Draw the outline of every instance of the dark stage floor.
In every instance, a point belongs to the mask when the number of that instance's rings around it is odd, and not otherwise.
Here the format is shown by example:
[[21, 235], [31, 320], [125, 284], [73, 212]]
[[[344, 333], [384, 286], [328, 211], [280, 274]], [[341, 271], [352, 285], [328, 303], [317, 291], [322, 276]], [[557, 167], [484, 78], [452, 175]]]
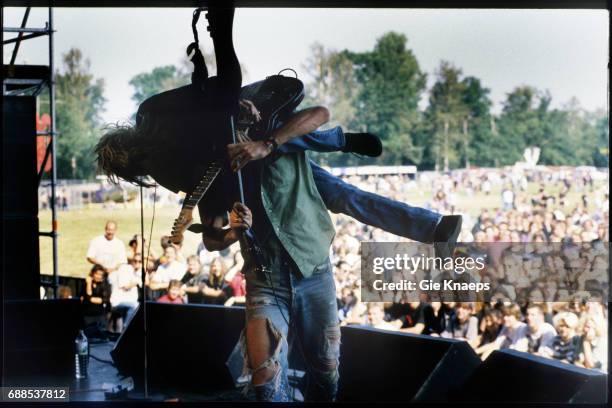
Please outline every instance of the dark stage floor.
[[[115, 343], [111, 341], [91, 344], [88, 378], [84, 380], [78, 380], [72, 377], [33, 374], [27, 376], [8, 378], [4, 378], [4, 386], [39, 387], [68, 387], [70, 392], [70, 401], [105, 401], [105, 391], [120, 383], [124, 378], [113, 365], [110, 353]], [[149, 389], [149, 395], [153, 400], [160, 401], [164, 400], [195, 401], [247, 401], [252, 399], [245, 398], [239, 390], [233, 390], [197, 393], [171, 389], [154, 389]], [[143, 390], [137, 390], [129, 393], [127, 397], [119, 398], [119, 400], [143, 399]]]

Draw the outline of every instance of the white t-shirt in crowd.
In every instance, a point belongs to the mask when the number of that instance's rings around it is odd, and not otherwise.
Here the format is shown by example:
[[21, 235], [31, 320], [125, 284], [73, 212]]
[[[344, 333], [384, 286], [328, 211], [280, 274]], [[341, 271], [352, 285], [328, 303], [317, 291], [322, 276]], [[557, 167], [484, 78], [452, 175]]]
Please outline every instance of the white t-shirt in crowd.
[[[114, 307], [122, 303], [138, 303], [138, 288], [141, 284], [141, 278], [138, 272], [129, 264], [124, 264], [119, 267], [119, 269], [109, 274], [108, 280], [111, 285], [111, 292], [110, 301], [112, 306]], [[123, 287], [133, 282], [139, 283], [138, 285], [126, 290]]]
[[557, 333], [554, 327], [548, 323], [543, 322], [536, 333], [531, 333], [528, 325], [521, 327], [517, 334], [517, 340], [510, 348], [520, 351], [528, 352], [529, 346], [529, 340], [528, 335], [539, 343], [536, 352], [543, 352], [551, 347], [553, 340]]
[[504, 190], [502, 194], [502, 199], [504, 203], [508, 204], [512, 204], [514, 200], [514, 193], [510, 190]]
[[101, 263], [104, 268], [114, 268], [122, 264], [127, 263], [127, 258], [125, 244], [119, 239], [115, 237], [111, 240], [107, 240], [103, 234], [91, 240], [87, 253], [87, 258], [92, 258]]
[[186, 264], [178, 261], [172, 261], [174, 262], [164, 264], [159, 266], [151, 280], [154, 283], [167, 283], [171, 280], [181, 280], [187, 270]]

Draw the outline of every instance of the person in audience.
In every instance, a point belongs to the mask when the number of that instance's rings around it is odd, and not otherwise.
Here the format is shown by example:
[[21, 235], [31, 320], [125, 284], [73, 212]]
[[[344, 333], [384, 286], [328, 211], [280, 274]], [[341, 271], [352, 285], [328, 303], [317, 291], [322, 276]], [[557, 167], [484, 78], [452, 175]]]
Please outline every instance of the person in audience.
[[157, 299], [157, 302], [164, 303], [183, 304], [184, 302], [183, 298], [181, 294], [181, 290], [182, 284], [180, 280], [173, 279], [169, 282], [167, 292], [166, 294]]
[[526, 324], [521, 321], [522, 316], [520, 307], [516, 304], [505, 306], [501, 309], [503, 317], [503, 328], [493, 342], [480, 346], [475, 349], [476, 353], [481, 356], [481, 360], [485, 360], [493, 351], [500, 349], [505, 349], [510, 347], [516, 343], [526, 327]]
[[[128, 264], [134, 256], [139, 255], [143, 256], [142, 245], [142, 239], [140, 234], [135, 234], [129, 242], [127, 252]], [[144, 240], [145, 252], [144, 256], [148, 256], [148, 261], [145, 266], [147, 270], [152, 270], [156, 269], [155, 262], [157, 255], [154, 249], [149, 247], [145, 238]]]
[[433, 325], [431, 334], [441, 334], [449, 325], [451, 320], [454, 319], [455, 311], [454, 307], [456, 303], [452, 302], [438, 301], [432, 301], [431, 304], [434, 315]]
[[[387, 310], [391, 319], [390, 323], [397, 327], [400, 331], [417, 334], [431, 334], [433, 331], [435, 317], [433, 309], [429, 304], [423, 301], [412, 301], [414, 302], [395, 303]], [[391, 311], [392, 308], [398, 309], [399, 306], [399, 309], [394, 312]]]
[[159, 265], [156, 271], [150, 275], [147, 283], [154, 296], [159, 295], [159, 291], [168, 288], [168, 285], [171, 280], [181, 280], [185, 274], [187, 268], [185, 264], [177, 260], [177, 253], [175, 247], [172, 245], [167, 245], [164, 251], [165, 262]]
[[223, 258], [219, 256], [217, 257], [211, 262], [209, 276], [208, 280], [202, 290], [203, 298], [203, 303], [212, 304], [224, 304], [227, 300], [233, 296], [233, 292], [232, 288], [225, 279], [225, 275], [227, 271], [227, 267]]
[[116, 270], [121, 265], [127, 263], [127, 256], [124, 242], [116, 237], [117, 223], [110, 220], [106, 222], [104, 234], [97, 237], [91, 240], [87, 253], [86, 258], [89, 263], [102, 266], [107, 274]]
[[354, 294], [352, 289], [349, 287], [342, 287], [340, 297], [337, 299], [339, 312], [339, 318], [342, 322], [345, 320], [349, 312], [357, 303], [357, 298]]
[[206, 280], [202, 272], [202, 266], [200, 262], [200, 258], [196, 255], [192, 255], [187, 258], [187, 270], [181, 281], [183, 285], [182, 289], [187, 296], [187, 303], [203, 303], [203, 298], [202, 289], [204, 288]]
[[[211, 251], [207, 250], [203, 242], [200, 242], [196, 250], [196, 253], [200, 259], [201, 264], [203, 268], [207, 271], [209, 268], [211, 263], [216, 256], [228, 257], [231, 251], [230, 247], [224, 249], [219, 251]], [[230, 222], [227, 216], [224, 216], [215, 218], [212, 224], [212, 228], [222, 228]], [[238, 254], [241, 251], [237, 251]]]
[[[344, 320], [341, 321], [341, 325], [365, 325], [367, 321], [367, 314], [368, 312], [366, 303], [361, 301], [361, 292], [358, 287], [355, 287], [353, 291], [356, 299], [354, 306], [347, 311]], [[384, 310], [383, 313], [384, 316]]]
[[476, 340], [478, 333], [478, 319], [472, 315], [474, 311], [474, 306], [472, 302], [458, 302], [455, 307], [455, 316], [450, 322], [449, 326], [440, 334], [440, 337], [451, 338], [466, 340], [469, 342]]
[[231, 289], [231, 295], [224, 304], [225, 306], [242, 305], [246, 304], [246, 282], [245, 277], [241, 270], [233, 267], [234, 268], [229, 270], [232, 272], [232, 276], [228, 270], [228, 272], [225, 277], [226, 282]]
[[105, 268], [101, 265], [96, 264], [92, 268], [89, 275], [85, 280], [84, 290], [80, 297], [83, 304], [83, 313], [86, 326], [95, 326], [92, 331], [97, 334], [106, 328], [107, 314], [110, 310], [109, 304], [111, 291], [110, 286], [106, 278]]
[[372, 327], [379, 329], [396, 331], [399, 330], [398, 326], [384, 320], [385, 312], [383, 307], [380, 303], [376, 302], [374, 303], [369, 303], [367, 307], [367, 324]]
[[[244, 264], [244, 259], [240, 250], [238, 248], [229, 258], [231, 261], [231, 265], [228, 269], [226, 276], [226, 280], [231, 281], [236, 273], [242, 271]], [[219, 251], [219, 255], [223, 256], [226, 260], [228, 257], [222, 255]]]
[[608, 338], [605, 329], [605, 321], [603, 317], [595, 314], [587, 314], [583, 320], [580, 333], [581, 337], [581, 342], [576, 363], [581, 366], [592, 369], [596, 369], [607, 373], [608, 361]]
[[581, 337], [576, 332], [579, 321], [577, 316], [573, 313], [569, 312], [563, 312], [556, 315], [553, 320], [555, 328], [558, 334], [553, 338], [550, 350], [548, 355], [541, 354], [547, 357], [551, 357], [554, 359], [569, 363], [573, 363], [577, 360], [581, 344]]
[[160, 238], [160, 242], [162, 249], [162, 250], [165, 255], [165, 252], [166, 248], [172, 246], [175, 250], [175, 259], [181, 262], [184, 262], [184, 258], [182, 252], [182, 242], [178, 244], [172, 242], [170, 238], [170, 236], [165, 236], [165, 235]]
[[504, 328], [503, 323], [503, 316], [502, 312], [498, 309], [493, 308], [489, 308], [485, 310], [483, 320], [483, 326], [482, 334], [478, 338], [476, 349], [477, 349], [487, 344], [493, 343]]
[[61, 299], [71, 299], [73, 296], [72, 289], [68, 286], [64, 285], [60, 285], [58, 289], [58, 298]]
[[115, 271], [110, 274], [108, 278], [111, 288], [110, 302], [112, 307], [112, 313], [120, 316], [116, 321], [115, 332], [120, 333], [123, 331], [123, 323], [130, 319], [138, 305], [139, 293], [138, 289], [141, 285], [141, 278], [142, 256], [136, 253], [128, 264], [123, 264]]
[[551, 356], [551, 348], [553, 339], [557, 334], [555, 328], [544, 320], [544, 312], [542, 306], [538, 304], [531, 304], [527, 307], [526, 320], [527, 325], [523, 327], [519, 330], [517, 341], [509, 347], [513, 349], [538, 355], [547, 356]]

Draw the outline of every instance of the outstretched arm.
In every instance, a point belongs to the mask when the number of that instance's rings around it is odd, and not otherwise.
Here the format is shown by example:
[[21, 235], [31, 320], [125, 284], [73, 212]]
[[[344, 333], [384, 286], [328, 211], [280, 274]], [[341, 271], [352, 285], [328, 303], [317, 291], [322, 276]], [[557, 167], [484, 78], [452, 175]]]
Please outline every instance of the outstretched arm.
[[[294, 115], [282, 126], [271, 133], [270, 138], [274, 139], [279, 147], [280, 146], [295, 138], [314, 131], [319, 127], [329, 121], [330, 114], [327, 108], [323, 107], [311, 107], [298, 112]], [[264, 141], [249, 141], [247, 142], [238, 143], [228, 145], [228, 153], [232, 169], [237, 171], [244, 167], [249, 161], [262, 159], [269, 155], [272, 150], [270, 145]]]

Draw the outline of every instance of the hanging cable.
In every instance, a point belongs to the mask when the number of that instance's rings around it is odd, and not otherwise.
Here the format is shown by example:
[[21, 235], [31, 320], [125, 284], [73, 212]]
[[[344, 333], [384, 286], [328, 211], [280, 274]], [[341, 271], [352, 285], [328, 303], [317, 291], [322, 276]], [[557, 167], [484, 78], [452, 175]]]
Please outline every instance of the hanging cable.
[[[150, 231], [147, 250], [146, 261], [143, 261], [143, 266], [145, 263], [148, 264], [150, 256], [150, 252], [152, 236], [154, 222], [155, 218], [156, 202], [156, 197], [157, 183], [154, 184], [153, 203], [152, 218], [151, 220]], [[143, 250], [144, 252], [144, 248], [143, 246]], [[144, 281], [143, 284], [144, 286]]]
[[[148, 373], [147, 354], [148, 354], [147, 347], [147, 325], [145, 288], [145, 277], [146, 279], [145, 270], [145, 262], [143, 261], [141, 265], [142, 295], [143, 330], [144, 361], [144, 395], [145, 399], [148, 398], [148, 378], [147, 371]], [[140, 183], [140, 189], [141, 235], [141, 249], [144, 253], [144, 202], [143, 183]]]
[[208, 78], [208, 73], [204, 58], [199, 46], [199, 38], [197, 29], [197, 25], [201, 12], [207, 10], [201, 7], [194, 10], [192, 20], [192, 29], [194, 41], [187, 46], [186, 53], [188, 58], [194, 65], [194, 69], [191, 78], [192, 84], [202, 88], [206, 79]]

